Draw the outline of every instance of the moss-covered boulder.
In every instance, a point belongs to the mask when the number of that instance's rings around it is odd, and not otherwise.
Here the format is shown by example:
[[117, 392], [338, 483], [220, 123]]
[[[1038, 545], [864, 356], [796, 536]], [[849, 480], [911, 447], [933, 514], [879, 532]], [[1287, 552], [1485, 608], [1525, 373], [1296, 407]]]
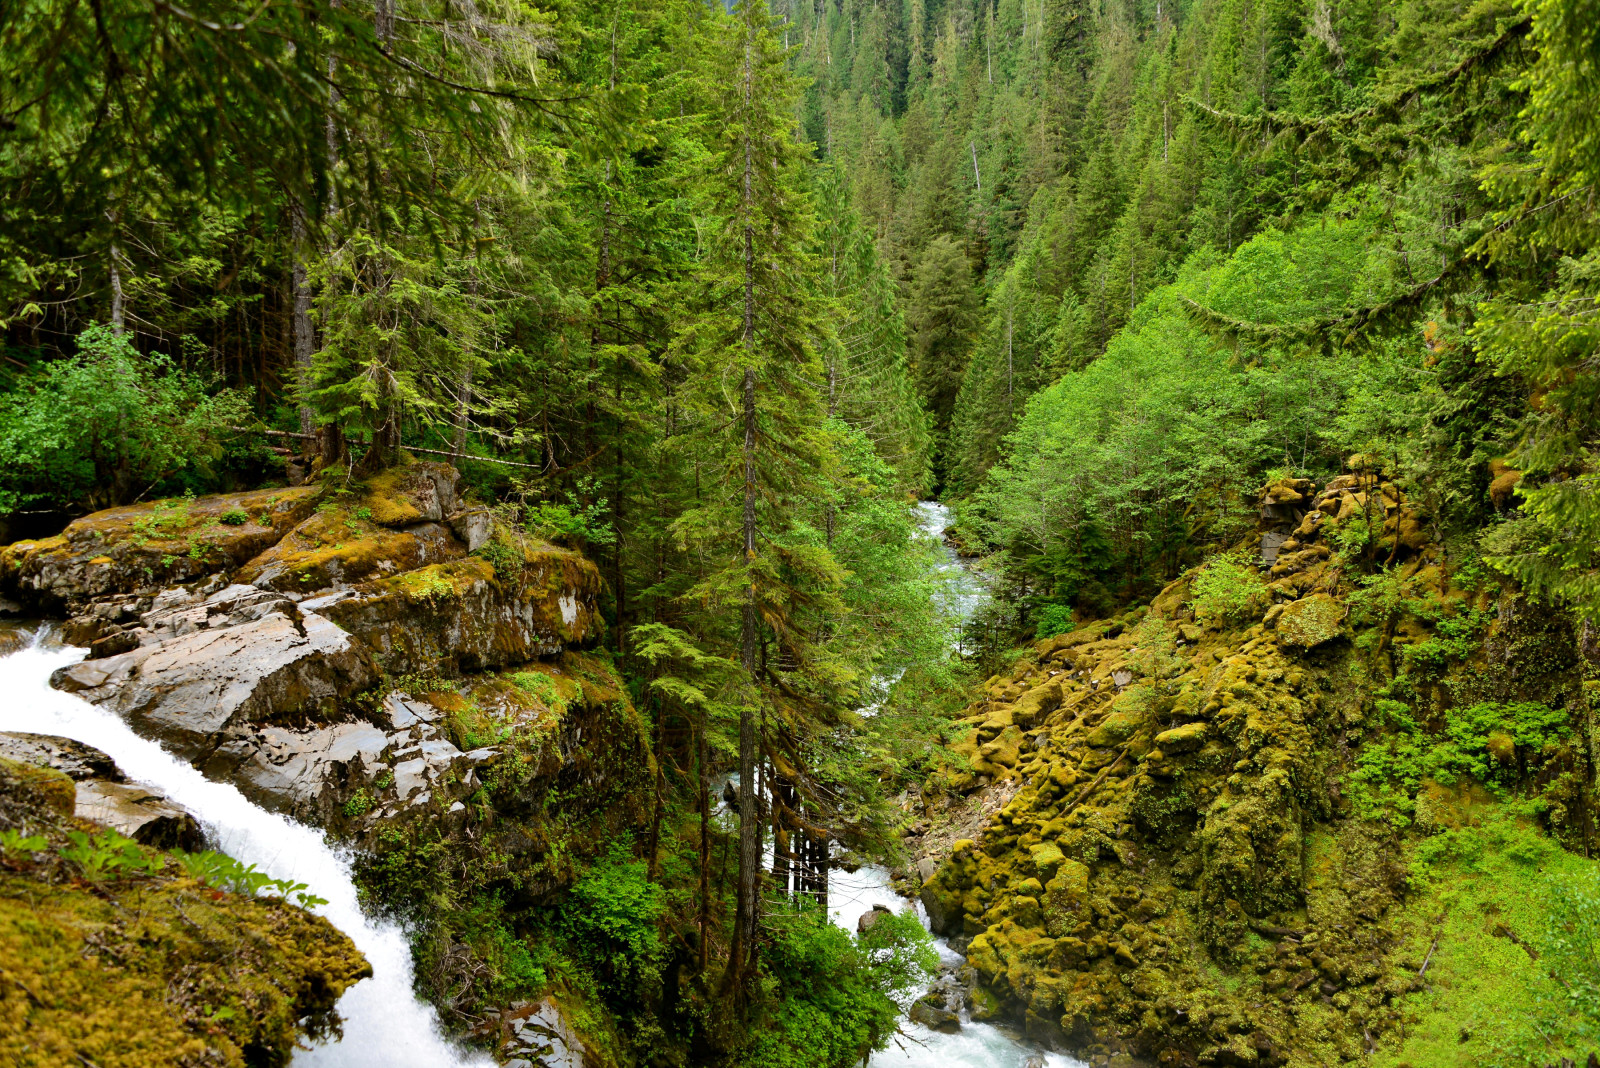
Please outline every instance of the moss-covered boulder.
[[188, 582], [211, 574], [237, 568], [275, 543], [313, 512], [320, 489], [306, 486], [158, 501], [109, 509], [73, 521], [60, 536], [16, 543], [0, 549], [0, 592], [40, 611], [52, 613], [76, 609], [90, 599]]
[[1329, 594], [1315, 593], [1284, 605], [1276, 620], [1276, 629], [1279, 637], [1285, 644], [1307, 649], [1321, 645], [1338, 637], [1346, 613], [1345, 606]]

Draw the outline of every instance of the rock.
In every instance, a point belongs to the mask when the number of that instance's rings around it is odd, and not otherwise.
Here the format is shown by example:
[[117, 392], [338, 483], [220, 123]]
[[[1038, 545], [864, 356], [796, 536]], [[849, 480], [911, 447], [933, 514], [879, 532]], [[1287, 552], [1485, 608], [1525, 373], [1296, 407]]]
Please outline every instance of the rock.
[[1344, 606], [1327, 593], [1317, 593], [1287, 604], [1277, 620], [1276, 631], [1285, 644], [1309, 649], [1338, 637], [1345, 613]]
[[938, 862], [934, 857], [929, 856], [918, 859], [916, 867], [920, 881], [925, 884], [933, 878], [938, 869]]
[[[364, 652], [345, 631], [313, 612], [301, 612], [291, 602], [278, 600], [248, 606], [237, 614], [243, 621], [216, 629], [210, 625], [209, 602], [192, 609], [182, 606], [152, 617], [151, 643], [110, 658], [82, 662], [56, 671], [51, 684], [110, 709], [170, 743], [190, 759], [214, 749], [225, 731], [245, 732], [253, 725], [320, 713], [340, 699], [369, 686], [375, 676]], [[228, 588], [215, 596], [230, 604], [238, 604]]]
[[857, 923], [857, 935], [866, 934], [882, 917], [892, 915], [892, 911], [882, 905], [874, 905], [872, 909], [860, 916]]
[[1016, 702], [1011, 710], [1011, 718], [1013, 723], [1025, 731], [1035, 726], [1060, 705], [1062, 697], [1062, 689], [1059, 680], [1050, 680], [1025, 692]]
[[1030, 846], [1030, 856], [1034, 869], [1042, 880], [1050, 880], [1059, 866], [1066, 859], [1055, 842], [1045, 842]]
[[472, 508], [449, 517], [449, 523], [457, 538], [465, 545], [468, 552], [475, 552], [491, 540], [493, 533], [492, 513], [483, 508]]
[[76, 783], [76, 816], [93, 821], [146, 845], [167, 850], [178, 848], [196, 852], [204, 847], [204, 835], [197, 821], [188, 811], [166, 799], [163, 795], [134, 784], [92, 779]]
[[72, 811], [77, 817], [95, 822], [146, 845], [163, 849], [181, 848], [191, 850], [203, 849], [203, 833], [194, 815], [157, 792], [129, 781], [110, 756], [97, 749], [71, 739], [55, 736], [5, 732], [0, 733], [0, 758], [64, 773], [73, 783]]
[[910, 1020], [935, 1031], [950, 1034], [958, 1033], [961, 1029], [961, 1025], [959, 1012], [948, 1005], [946, 997], [942, 992], [931, 992], [913, 1004], [908, 1014]]
[[1203, 722], [1196, 722], [1173, 728], [1156, 735], [1154, 743], [1163, 754], [1172, 754], [1188, 752], [1198, 749], [1204, 744], [1207, 732], [1207, 725]]
[[110, 509], [74, 520], [59, 537], [19, 542], [0, 549], [0, 592], [49, 613], [76, 609], [95, 596], [132, 593], [143, 588], [175, 585], [238, 567], [279, 541], [290, 529], [310, 515], [320, 491], [316, 486], [153, 502]]
[[25, 627], [19, 623], [0, 621], [0, 657], [6, 656], [30, 646], [34, 637], [32, 629]]
[[365, 481], [363, 504], [371, 510], [373, 521], [382, 526], [400, 528], [426, 522], [440, 523], [457, 511], [457, 488], [460, 476], [454, 467], [446, 462], [414, 461], [382, 472]]
[[598, 568], [578, 554], [545, 546], [531, 552], [520, 574], [503, 580], [489, 562], [474, 556], [364, 583], [338, 597], [310, 599], [302, 607], [321, 612], [367, 644], [382, 669], [393, 675], [482, 671], [537, 659], [598, 638], [604, 626], [597, 603], [603, 584]]
[[230, 739], [209, 756], [204, 766], [208, 776], [233, 780], [248, 797], [269, 808], [306, 819], [322, 815], [317, 806], [326, 787], [345, 784], [371, 770], [389, 744], [388, 736], [379, 728], [367, 723], [345, 723], [299, 730], [268, 725], [243, 737]]
[[363, 581], [371, 577], [396, 574], [459, 558], [467, 551], [448, 528], [436, 522], [423, 522], [401, 529], [386, 528], [371, 521], [353, 519], [347, 510], [319, 512], [304, 521], [274, 546], [256, 557], [238, 573], [238, 581], [268, 590], [310, 593]]
[[1516, 750], [1514, 738], [1508, 732], [1496, 730], [1488, 734], [1486, 746], [1491, 757], [1502, 767], [1514, 766], [1516, 762]]

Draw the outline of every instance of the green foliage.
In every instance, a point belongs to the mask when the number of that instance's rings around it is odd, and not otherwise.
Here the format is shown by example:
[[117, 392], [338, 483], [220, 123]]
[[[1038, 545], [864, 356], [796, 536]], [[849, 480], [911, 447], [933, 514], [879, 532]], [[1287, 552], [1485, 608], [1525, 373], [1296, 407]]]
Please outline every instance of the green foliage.
[[223, 524], [236, 526], [243, 525], [249, 521], [249, 514], [242, 509], [235, 508], [224, 512], [218, 517], [218, 521]]
[[148, 875], [160, 870], [161, 862], [158, 855], [148, 852], [137, 843], [111, 830], [92, 835], [75, 830], [67, 832], [67, 843], [58, 850], [60, 857], [74, 867], [82, 878], [90, 882], [141, 875]]
[[566, 699], [561, 695], [558, 685], [549, 675], [541, 672], [517, 672], [510, 676], [510, 681], [525, 693], [539, 700], [559, 716], [564, 716], [568, 707]]
[[127, 338], [95, 325], [79, 336], [76, 354], [47, 364], [21, 381], [14, 392], [0, 394], [0, 514], [37, 503], [99, 507], [130, 502], [188, 470], [203, 475], [221, 458], [230, 429], [248, 419], [247, 396], [236, 390], [212, 391], [203, 379], [164, 356], [139, 354]]
[[25, 836], [15, 829], [0, 831], [0, 852], [9, 857], [21, 857], [44, 851], [48, 845], [48, 841], [43, 835]]
[[872, 1050], [883, 1049], [896, 1028], [900, 1010], [895, 998], [905, 996], [938, 962], [930, 938], [913, 915], [880, 919], [861, 944], [830, 921], [819, 909], [804, 908], [769, 914], [774, 939], [765, 959], [767, 974], [780, 997], [741, 1055], [741, 1063], [762, 1068], [802, 1068], [819, 1064], [842, 1067], [861, 1062]]
[[1190, 604], [1197, 617], [1218, 624], [1242, 622], [1261, 611], [1266, 594], [1248, 551], [1215, 556], [1196, 574], [1191, 585], [1192, 593]]
[[1540, 757], [1550, 747], [1563, 743], [1571, 734], [1569, 713], [1534, 702], [1503, 703], [1485, 702], [1445, 710], [1443, 730], [1431, 735], [1418, 723], [1409, 705], [1391, 698], [1377, 698], [1374, 711], [1387, 733], [1362, 747], [1348, 780], [1351, 799], [1358, 813], [1365, 818], [1383, 818], [1403, 827], [1411, 822], [1418, 790], [1427, 778], [1448, 786], [1467, 776], [1505, 792], [1516, 785], [1524, 774], [1522, 762]]
[[307, 884], [285, 879], [277, 879], [257, 870], [255, 864], [245, 865], [228, 855], [213, 851], [192, 853], [176, 850], [173, 855], [188, 876], [218, 890], [252, 897], [264, 894], [277, 896], [287, 901], [291, 898], [301, 907], [309, 909], [327, 904], [327, 900], [308, 892]]
[[1591, 1038], [1600, 1032], [1600, 873], [1590, 870], [1579, 874], [1555, 875], [1548, 880], [1542, 902], [1548, 917], [1547, 925], [1538, 943], [1542, 963], [1560, 983], [1567, 1009], [1582, 1021], [1586, 1034]]
[[633, 984], [655, 978], [664, 963], [666, 949], [657, 926], [665, 907], [663, 888], [649, 880], [645, 861], [634, 859], [630, 840], [619, 840], [573, 885], [561, 913], [561, 925], [581, 957], [617, 984]]
[[347, 799], [342, 807], [342, 811], [347, 818], [355, 819], [365, 815], [372, 810], [376, 803], [376, 799], [370, 790], [363, 788], [359, 788]]
[[1056, 636], [1070, 631], [1075, 625], [1073, 618], [1073, 608], [1069, 605], [1054, 603], [1047, 603], [1036, 609], [1036, 638], [1043, 639]]

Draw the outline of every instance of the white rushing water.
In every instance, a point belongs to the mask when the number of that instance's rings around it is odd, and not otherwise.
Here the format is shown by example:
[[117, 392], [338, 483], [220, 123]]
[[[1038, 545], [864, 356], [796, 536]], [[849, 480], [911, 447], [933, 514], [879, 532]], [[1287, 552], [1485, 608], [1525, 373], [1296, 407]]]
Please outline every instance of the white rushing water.
[[[871, 1056], [868, 1068], [1017, 1068], [1042, 1064], [1050, 1068], [1081, 1068], [1082, 1062], [1060, 1054], [1048, 1053], [1027, 1045], [1000, 1028], [986, 1023], [963, 1020], [960, 1032], [951, 1034], [934, 1031], [910, 1020], [901, 1021], [901, 1034], [892, 1039], [888, 1048]], [[943, 531], [950, 521], [947, 507], [936, 502], [926, 501], [918, 503], [919, 527], [938, 542], [942, 561], [936, 565], [944, 581], [939, 600], [948, 620], [952, 647], [961, 650], [961, 628], [990, 596], [987, 585], [971, 572], [943, 539]], [[926, 927], [927, 915], [920, 902], [910, 903], [892, 890], [887, 869], [869, 864], [853, 872], [836, 869], [829, 873], [828, 908], [833, 922], [853, 933], [861, 916], [878, 905], [899, 913], [913, 906]], [[965, 960], [943, 939], [934, 940], [942, 962], [957, 967]]]
[[293, 1061], [294, 1068], [449, 1068], [492, 1064], [485, 1056], [460, 1052], [442, 1037], [434, 1009], [413, 995], [411, 954], [404, 932], [393, 924], [368, 918], [359, 906], [348, 859], [327, 845], [321, 832], [265, 810], [250, 802], [232, 785], [210, 781], [190, 765], [166, 753], [157, 743], [140, 737], [116, 716], [48, 686], [54, 669], [81, 660], [84, 651], [44, 641], [43, 630], [30, 647], [0, 658], [0, 730], [62, 735], [95, 747], [109, 754], [128, 777], [160, 792], [197, 815], [214, 847], [277, 878], [306, 883], [312, 893], [329, 901], [315, 910], [351, 938], [373, 967], [373, 977], [354, 984], [337, 1004], [344, 1021], [344, 1039], [298, 1052]]

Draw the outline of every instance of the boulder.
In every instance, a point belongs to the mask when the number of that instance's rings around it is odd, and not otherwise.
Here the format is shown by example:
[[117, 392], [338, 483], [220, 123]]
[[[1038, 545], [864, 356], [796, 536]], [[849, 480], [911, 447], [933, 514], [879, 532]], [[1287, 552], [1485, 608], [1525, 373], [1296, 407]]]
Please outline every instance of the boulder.
[[61, 535], [46, 539], [21, 541], [0, 549], [0, 592], [47, 613], [76, 610], [90, 599], [187, 582], [238, 567], [276, 543], [313, 511], [320, 488], [298, 487], [153, 502], [109, 509], [73, 521]]
[[459, 473], [451, 464], [440, 462], [413, 461], [386, 470], [368, 479], [362, 486], [361, 507], [369, 508], [372, 521], [385, 527], [404, 528], [427, 522], [438, 523], [445, 521], [458, 510]]
[[1276, 622], [1276, 630], [1281, 640], [1288, 645], [1309, 649], [1331, 640], [1339, 635], [1345, 614], [1345, 607], [1332, 596], [1325, 593], [1316, 593], [1285, 605]]
[[263, 806], [307, 820], [321, 815], [319, 803], [325, 790], [363, 782], [380, 766], [383, 753], [391, 744], [391, 737], [378, 727], [363, 721], [300, 729], [269, 726], [242, 737], [231, 738], [210, 755], [205, 767], [208, 776], [234, 781], [245, 794]]
[[376, 676], [363, 649], [347, 633], [319, 614], [301, 610], [291, 602], [248, 587], [233, 586], [196, 603], [178, 603], [148, 614], [142, 645], [126, 653], [60, 668], [52, 678], [52, 685], [109, 708], [192, 759], [213, 750], [227, 731], [237, 733], [255, 725], [321, 716], [331, 712], [340, 699], [368, 687]]

